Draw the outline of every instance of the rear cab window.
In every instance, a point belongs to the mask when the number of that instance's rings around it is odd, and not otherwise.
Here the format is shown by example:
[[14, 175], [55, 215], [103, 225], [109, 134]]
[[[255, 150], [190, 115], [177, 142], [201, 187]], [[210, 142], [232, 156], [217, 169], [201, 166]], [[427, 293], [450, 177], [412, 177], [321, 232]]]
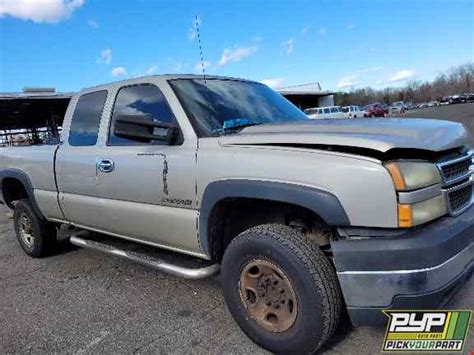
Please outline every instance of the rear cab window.
[[96, 145], [98, 136], [100, 122], [106, 99], [107, 99], [107, 91], [105, 90], [89, 93], [80, 96], [76, 105], [72, 118], [71, 125], [69, 131], [68, 143], [72, 146], [92, 146]]

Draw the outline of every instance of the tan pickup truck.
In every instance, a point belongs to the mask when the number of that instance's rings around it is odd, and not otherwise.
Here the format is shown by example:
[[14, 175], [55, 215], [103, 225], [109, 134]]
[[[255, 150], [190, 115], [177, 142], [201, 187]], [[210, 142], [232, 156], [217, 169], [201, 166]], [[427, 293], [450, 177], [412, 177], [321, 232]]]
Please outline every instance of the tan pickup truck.
[[431, 308], [441, 306], [472, 272], [474, 263], [474, 214], [471, 170], [472, 160], [465, 129], [461, 124], [426, 119], [312, 120], [276, 92], [259, 83], [232, 78], [177, 75], [143, 77], [86, 89], [73, 97], [66, 112], [59, 144], [0, 148], [0, 200], [14, 211], [15, 230], [22, 249], [32, 257], [44, 257], [54, 246], [58, 226], [66, 224], [137, 243], [163, 248], [208, 261], [197, 267], [152, 258], [107, 244], [106, 239], [88, 239], [86, 232], [72, 236], [71, 243], [130, 259], [179, 276], [191, 278], [207, 277], [220, 272], [225, 298], [232, 315], [246, 334], [259, 345], [274, 352], [313, 353], [333, 335], [344, 307], [355, 325], [377, 325], [384, 322], [383, 308]]

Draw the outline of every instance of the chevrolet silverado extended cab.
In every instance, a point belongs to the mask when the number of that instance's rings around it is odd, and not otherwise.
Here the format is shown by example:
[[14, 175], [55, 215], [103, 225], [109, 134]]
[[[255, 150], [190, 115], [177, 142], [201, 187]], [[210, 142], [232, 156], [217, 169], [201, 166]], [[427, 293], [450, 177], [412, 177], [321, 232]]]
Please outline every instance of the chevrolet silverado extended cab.
[[83, 232], [71, 237], [71, 243], [140, 262], [166, 272], [190, 278], [208, 277], [220, 271], [224, 294], [229, 310], [243, 331], [258, 344], [271, 351], [309, 353], [316, 351], [335, 331], [344, 306], [355, 325], [376, 325], [384, 322], [383, 308], [431, 308], [441, 306], [471, 275], [474, 262], [474, 214], [472, 186], [472, 160], [467, 133], [461, 124], [427, 119], [310, 120], [300, 110], [263, 84], [239, 79], [185, 75], [167, 75], [138, 78], [86, 89], [72, 98], [66, 112], [59, 144], [0, 148], [0, 187], [2, 202], [14, 210], [14, 226], [21, 248], [32, 257], [46, 256], [54, 246], [58, 226], [66, 224], [113, 237], [194, 256], [209, 261], [198, 269], [152, 258], [109, 245], [103, 239], [91, 240]]

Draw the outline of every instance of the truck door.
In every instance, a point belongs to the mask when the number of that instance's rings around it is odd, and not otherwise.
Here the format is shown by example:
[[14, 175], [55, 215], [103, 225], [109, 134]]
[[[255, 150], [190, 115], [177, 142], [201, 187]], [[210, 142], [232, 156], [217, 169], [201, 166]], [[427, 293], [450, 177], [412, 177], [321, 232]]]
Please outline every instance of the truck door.
[[[98, 179], [96, 171], [96, 160], [98, 156], [98, 142], [99, 128], [102, 114], [107, 97], [107, 90], [102, 90], [85, 93], [78, 98], [69, 126], [65, 128], [64, 134], [67, 138], [59, 148], [56, 159], [56, 176], [59, 193], [60, 206], [67, 220], [78, 225], [96, 228], [101, 225], [99, 202], [97, 198], [98, 194]], [[71, 105], [75, 104], [71, 100]]]
[[197, 211], [195, 204], [196, 168], [195, 156], [197, 147], [197, 139], [186, 139], [180, 132], [181, 139], [173, 145], [160, 141], [143, 142], [119, 137], [114, 134], [114, 128], [117, 117], [128, 115], [139, 116], [153, 122], [171, 124], [180, 127], [171, 108], [161, 90], [156, 85], [149, 83], [122, 86], [118, 88], [110, 115], [110, 122], [106, 128], [104, 145], [100, 149], [97, 161], [98, 193], [102, 207], [100, 213], [104, 222], [102, 230], [121, 237], [138, 240], [191, 253], [199, 253], [196, 223]]

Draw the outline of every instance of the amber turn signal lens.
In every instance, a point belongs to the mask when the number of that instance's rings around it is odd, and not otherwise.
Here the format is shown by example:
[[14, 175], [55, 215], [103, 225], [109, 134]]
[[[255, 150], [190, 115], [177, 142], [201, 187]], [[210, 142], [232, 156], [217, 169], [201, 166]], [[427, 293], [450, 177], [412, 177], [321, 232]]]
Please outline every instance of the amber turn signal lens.
[[398, 167], [395, 163], [390, 163], [385, 166], [386, 168], [389, 172], [393, 181], [395, 187], [397, 191], [403, 191], [405, 188], [405, 183], [400, 171]]
[[412, 214], [412, 207], [411, 205], [407, 205], [399, 204], [398, 207], [398, 221], [399, 227], [403, 227], [405, 228], [410, 227], [413, 225]]

